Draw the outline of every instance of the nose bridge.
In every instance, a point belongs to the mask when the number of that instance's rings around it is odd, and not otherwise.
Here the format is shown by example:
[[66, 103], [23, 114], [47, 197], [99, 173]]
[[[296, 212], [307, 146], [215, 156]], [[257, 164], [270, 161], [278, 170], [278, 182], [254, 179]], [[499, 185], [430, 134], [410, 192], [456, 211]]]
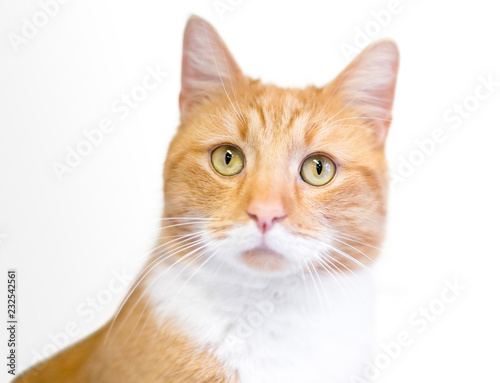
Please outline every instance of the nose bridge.
[[277, 168], [272, 168], [268, 167], [259, 169], [258, 173], [250, 182], [248, 193], [248, 203], [257, 202], [264, 204], [272, 204], [279, 203], [284, 204], [285, 192], [284, 194], [285, 182], [286, 182], [283, 178], [282, 172], [279, 172]]
[[287, 177], [288, 163], [286, 156], [288, 149], [287, 144], [284, 140], [280, 140], [275, 131], [271, 131], [266, 144], [260, 147], [254, 158], [255, 164], [252, 170], [253, 175], [248, 192], [248, 202], [255, 201], [274, 203], [281, 202], [284, 206], [287, 195], [285, 191], [289, 177]]
[[256, 222], [258, 228], [264, 233], [272, 228], [275, 223], [280, 221], [287, 216], [285, 196], [286, 197], [284, 180], [280, 179], [280, 172], [267, 167], [260, 169], [258, 174], [250, 181], [249, 185], [246, 211], [249, 217]]

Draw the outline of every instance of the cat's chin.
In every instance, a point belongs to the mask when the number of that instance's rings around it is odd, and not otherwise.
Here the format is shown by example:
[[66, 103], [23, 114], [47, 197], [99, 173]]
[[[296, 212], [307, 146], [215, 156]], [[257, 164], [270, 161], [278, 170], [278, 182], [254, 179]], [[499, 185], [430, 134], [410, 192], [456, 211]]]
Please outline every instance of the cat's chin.
[[290, 263], [283, 255], [268, 248], [262, 247], [257, 247], [246, 251], [241, 254], [241, 262], [246, 266], [252, 269], [257, 270], [263, 272], [281, 272], [290, 269], [291, 265]]

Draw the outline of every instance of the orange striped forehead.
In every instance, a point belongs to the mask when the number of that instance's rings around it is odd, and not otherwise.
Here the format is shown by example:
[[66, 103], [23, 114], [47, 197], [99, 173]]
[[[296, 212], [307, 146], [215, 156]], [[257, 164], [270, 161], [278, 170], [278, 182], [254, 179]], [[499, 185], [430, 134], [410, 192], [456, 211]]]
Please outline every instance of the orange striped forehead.
[[179, 133], [197, 150], [203, 151], [221, 144], [228, 143], [234, 144], [244, 150], [246, 156], [261, 167], [274, 166], [280, 161], [295, 166], [311, 153], [320, 152], [327, 154], [346, 166], [365, 162], [370, 157], [369, 163], [375, 161], [375, 166], [384, 167], [383, 152], [380, 146], [375, 144], [377, 134], [368, 121], [364, 121], [353, 108], [348, 108], [322, 89], [311, 87], [304, 90], [284, 89], [255, 82], [232, 97], [223, 94], [213, 103], [206, 105], [197, 112], [189, 115]]

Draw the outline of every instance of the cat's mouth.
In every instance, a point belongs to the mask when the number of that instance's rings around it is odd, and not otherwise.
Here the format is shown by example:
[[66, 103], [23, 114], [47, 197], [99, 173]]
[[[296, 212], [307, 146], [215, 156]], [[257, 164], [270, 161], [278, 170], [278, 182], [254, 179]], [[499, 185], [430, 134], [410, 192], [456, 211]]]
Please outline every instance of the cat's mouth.
[[272, 274], [278, 276], [295, 272], [302, 269], [306, 263], [311, 261], [320, 250], [315, 240], [296, 233], [292, 233], [281, 224], [277, 224], [270, 230], [263, 234], [254, 223], [250, 223], [235, 226], [226, 232], [226, 236], [222, 239], [214, 239], [207, 235], [207, 243], [212, 246], [217, 259], [220, 259], [221, 264], [225, 264], [235, 271], [247, 273], [251, 270], [264, 274]]
[[271, 249], [266, 246], [259, 246], [252, 249], [244, 251], [241, 256], [242, 262], [249, 267], [263, 271], [280, 271], [290, 266], [288, 260], [281, 254]]

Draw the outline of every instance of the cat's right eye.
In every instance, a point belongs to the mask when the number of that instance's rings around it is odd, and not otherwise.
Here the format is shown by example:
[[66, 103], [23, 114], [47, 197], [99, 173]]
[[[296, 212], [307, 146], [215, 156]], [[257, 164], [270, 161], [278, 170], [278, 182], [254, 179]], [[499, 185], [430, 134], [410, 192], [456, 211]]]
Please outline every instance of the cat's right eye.
[[211, 162], [213, 167], [215, 171], [221, 175], [226, 176], [233, 176], [239, 174], [243, 170], [244, 164], [244, 156], [241, 150], [235, 146], [231, 145], [223, 145], [214, 149], [211, 155]]

